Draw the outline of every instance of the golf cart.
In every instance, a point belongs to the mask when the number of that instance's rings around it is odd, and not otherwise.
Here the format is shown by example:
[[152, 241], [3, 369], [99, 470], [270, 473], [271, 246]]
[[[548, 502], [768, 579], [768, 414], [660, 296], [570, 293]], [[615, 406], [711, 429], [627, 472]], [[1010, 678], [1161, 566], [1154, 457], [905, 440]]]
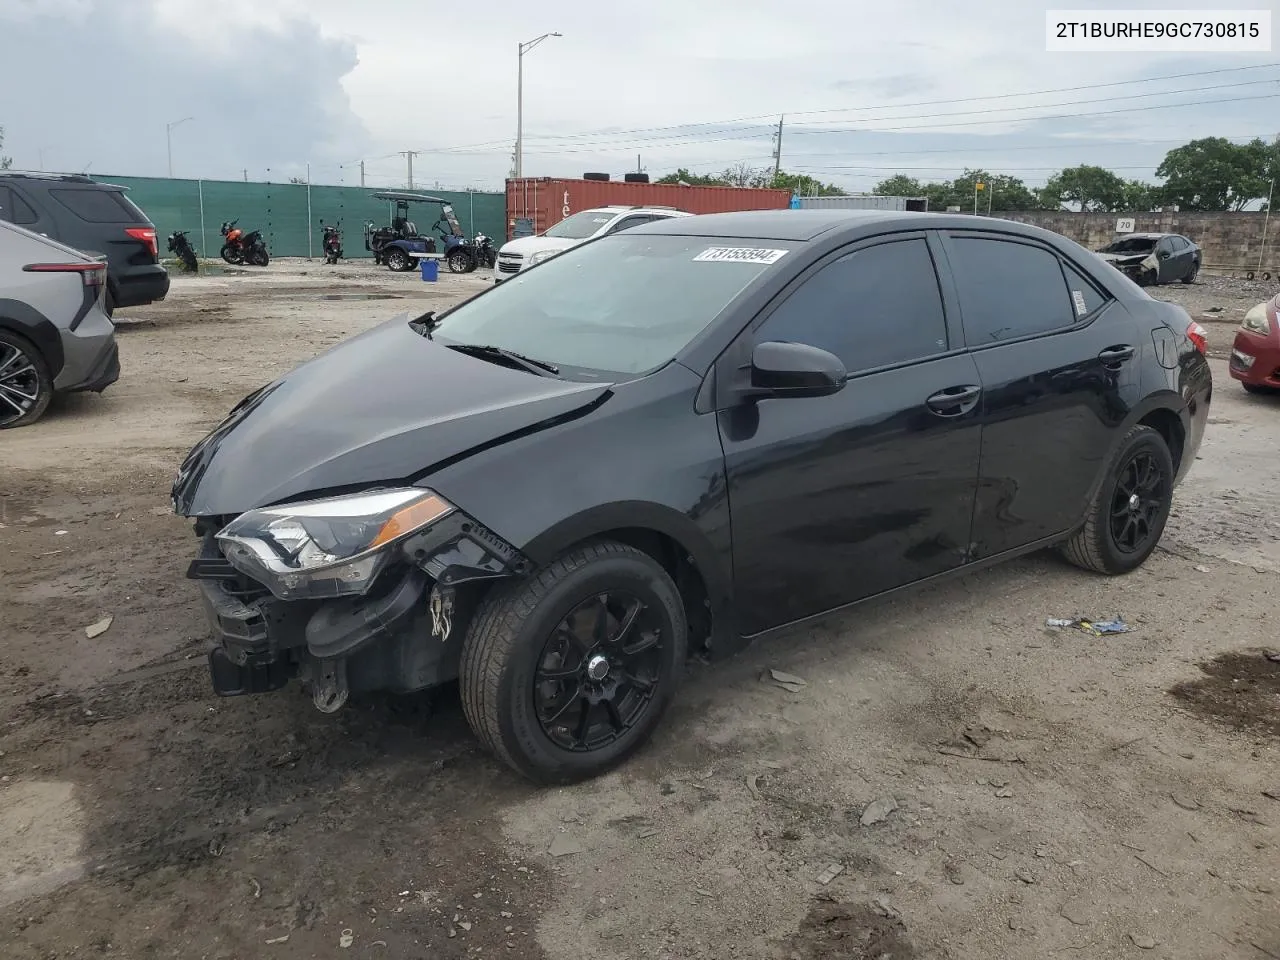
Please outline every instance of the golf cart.
[[[467, 240], [451, 205], [443, 199], [422, 194], [399, 192], [378, 192], [373, 198], [395, 203], [394, 212], [390, 227], [375, 227], [371, 221], [365, 225], [365, 248], [374, 254], [375, 263], [388, 266], [392, 271], [411, 271], [417, 262], [424, 257], [438, 257], [445, 260], [452, 273], [467, 273], [476, 269], [478, 261], [473, 245]], [[431, 229], [440, 236], [440, 244], [431, 235], [419, 232], [415, 223], [408, 218], [411, 203], [439, 204], [441, 213]]]

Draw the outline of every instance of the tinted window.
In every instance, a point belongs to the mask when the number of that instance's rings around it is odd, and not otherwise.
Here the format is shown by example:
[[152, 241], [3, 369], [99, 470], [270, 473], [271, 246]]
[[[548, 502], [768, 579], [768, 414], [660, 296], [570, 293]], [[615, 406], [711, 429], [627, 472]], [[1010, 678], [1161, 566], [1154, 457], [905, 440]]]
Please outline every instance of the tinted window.
[[1073, 267], [1064, 264], [1064, 273], [1075, 313], [1078, 318], [1091, 314], [1105, 304], [1108, 298], [1104, 297], [1091, 282]]
[[132, 204], [126, 204], [122, 195], [115, 190], [91, 189], [50, 189], [50, 194], [60, 203], [83, 220], [98, 223], [137, 223], [140, 218], [135, 208], [131, 209]]
[[1189, 246], [1189, 242], [1180, 236], [1171, 238], [1172, 245], [1175, 251], [1181, 251], [1187, 249]]
[[1022, 243], [975, 238], [953, 237], [950, 252], [951, 264], [960, 296], [963, 322], [968, 343], [974, 346], [1060, 329], [1074, 323], [1075, 311], [1063, 282], [1062, 270], [1058, 258], [1047, 250]]
[[922, 358], [947, 350], [945, 318], [935, 270], [927, 243], [922, 239], [886, 243], [865, 249], [827, 265], [803, 283], [765, 322], [756, 334], [757, 342], [768, 340], [798, 341], [825, 349], [840, 357], [851, 372]]
[[611, 232], [617, 232], [629, 229], [651, 221], [655, 218], [647, 216], [638, 216], [625, 218], [620, 221], [613, 228]]
[[0, 218], [19, 225], [27, 225], [35, 223], [38, 219], [35, 211], [19, 196], [6, 186], [0, 185]]

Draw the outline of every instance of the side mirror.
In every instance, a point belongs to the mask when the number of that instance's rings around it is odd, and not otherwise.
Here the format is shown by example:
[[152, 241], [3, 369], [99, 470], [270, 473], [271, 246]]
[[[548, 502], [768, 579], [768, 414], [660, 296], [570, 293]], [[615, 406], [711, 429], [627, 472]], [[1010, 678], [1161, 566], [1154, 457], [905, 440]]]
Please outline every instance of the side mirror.
[[847, 382], [847, 371], [842, 361], [832, 353], [807, 344], [781, 341], [766, 341], [756, 345], [752, 353], [750, 395], [758, 398], [815, 397], [827, 396], [839, 392]]

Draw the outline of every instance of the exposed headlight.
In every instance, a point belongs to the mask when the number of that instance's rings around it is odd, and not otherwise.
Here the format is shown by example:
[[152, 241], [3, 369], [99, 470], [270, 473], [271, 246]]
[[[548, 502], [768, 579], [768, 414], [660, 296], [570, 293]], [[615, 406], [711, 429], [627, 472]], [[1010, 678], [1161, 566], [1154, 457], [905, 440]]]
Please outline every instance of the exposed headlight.
[[527, 265], [531, 266], [544, 261], [556, 255], [560, 251], [552, 250], [542, 250], [534, 253], [530, 255], [527, 261]]
[[1243, 329], [1264, 336], [1269, 335], [1271, 331], [1271, 323], [1267, 313], [1267, 303], [1262, 303], [1250, 309], [1246, 314], [1242, 324]]
[[239, 571], [263, 584], [276, 596], [285, 600], [330, 598], [365, 593], [391, 557], [388, 547], [450, 514], [456, 508], [434, 492], [420, 488], [397, 488], [255, 509], [242, 514], [216, 535], [225, 558]]

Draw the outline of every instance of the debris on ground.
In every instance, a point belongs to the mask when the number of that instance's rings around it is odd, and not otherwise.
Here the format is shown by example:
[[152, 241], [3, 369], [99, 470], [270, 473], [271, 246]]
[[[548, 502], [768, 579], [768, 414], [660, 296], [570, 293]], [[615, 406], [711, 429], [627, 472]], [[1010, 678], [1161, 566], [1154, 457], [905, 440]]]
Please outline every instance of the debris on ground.
[[899, 808], [893, 797], [884, 797], [868, 804], [864, 809], [860, 818], [860, 824], [864, 827], [872, 826], [887, 820], [890, 815]]
[[1053, 629], [1076, 629], [1094, 636], [1102, 636], [1132, 632], [1132, 628], [1120, 617], [1104, 620], [1096, 620], [1085, 618], [1068, 619], [1062, 618], [1047, 618], [1046, 627]]
[[769, 673], [775, 684], [791, 692], [798, 692], [807, 686], [807, 681], [797, 676], [775, 669], [770, 669]]
[[1208, 573], [1210, 569], [1202, 563], [1198, 563], [1196, 566], [1196, 573]]
[[1280, 651], [1267, 651], [1264, 655], [1267, 660], [1273, 662], [1280, 663]]
[[1179, 807], [1185, 810], [1192, 811], [1200, 809], [1200, 805], [1196, 800], [1177, 794], [1170, 794], [1172, 801]]
[[108, 616], [85, 627], [85, 633], [87, 638], [92, 639], [102, 635], [109, 629], [113, 621], [113, 616]]
[[339, 946], [344, 949], [350, 948], [354, 941], [354, 934], [352, 929], [348, 928], [341, 931], [339, 942]]
[[290, 938], [288, 934], [279, 937], [265, 940], [265, 944], [269, 945], [278, 944], [282, 944], [288, 942]]
[[1129, 938], [1138, 948], [1145, 950], [1153, 950], [1156, 946], [1156, 942], [1152, 937], [1130, 933]]
[[819, 884], [826, 885], [846, 870], [843, 865], [836, 863], [832, 863], [828, 865], [817, 875], [816, 880]]
[[758, 784], [760, 779], [760, 774], [753, 774], [746, 777], [746, 787], [753, 800], [760, 801], [762, 797]]
[[586, 848], [576, 839], [564, 833], [556, 835], [549, 847], [548, 853], [554, 857], [560, 857], [582, 853]]

